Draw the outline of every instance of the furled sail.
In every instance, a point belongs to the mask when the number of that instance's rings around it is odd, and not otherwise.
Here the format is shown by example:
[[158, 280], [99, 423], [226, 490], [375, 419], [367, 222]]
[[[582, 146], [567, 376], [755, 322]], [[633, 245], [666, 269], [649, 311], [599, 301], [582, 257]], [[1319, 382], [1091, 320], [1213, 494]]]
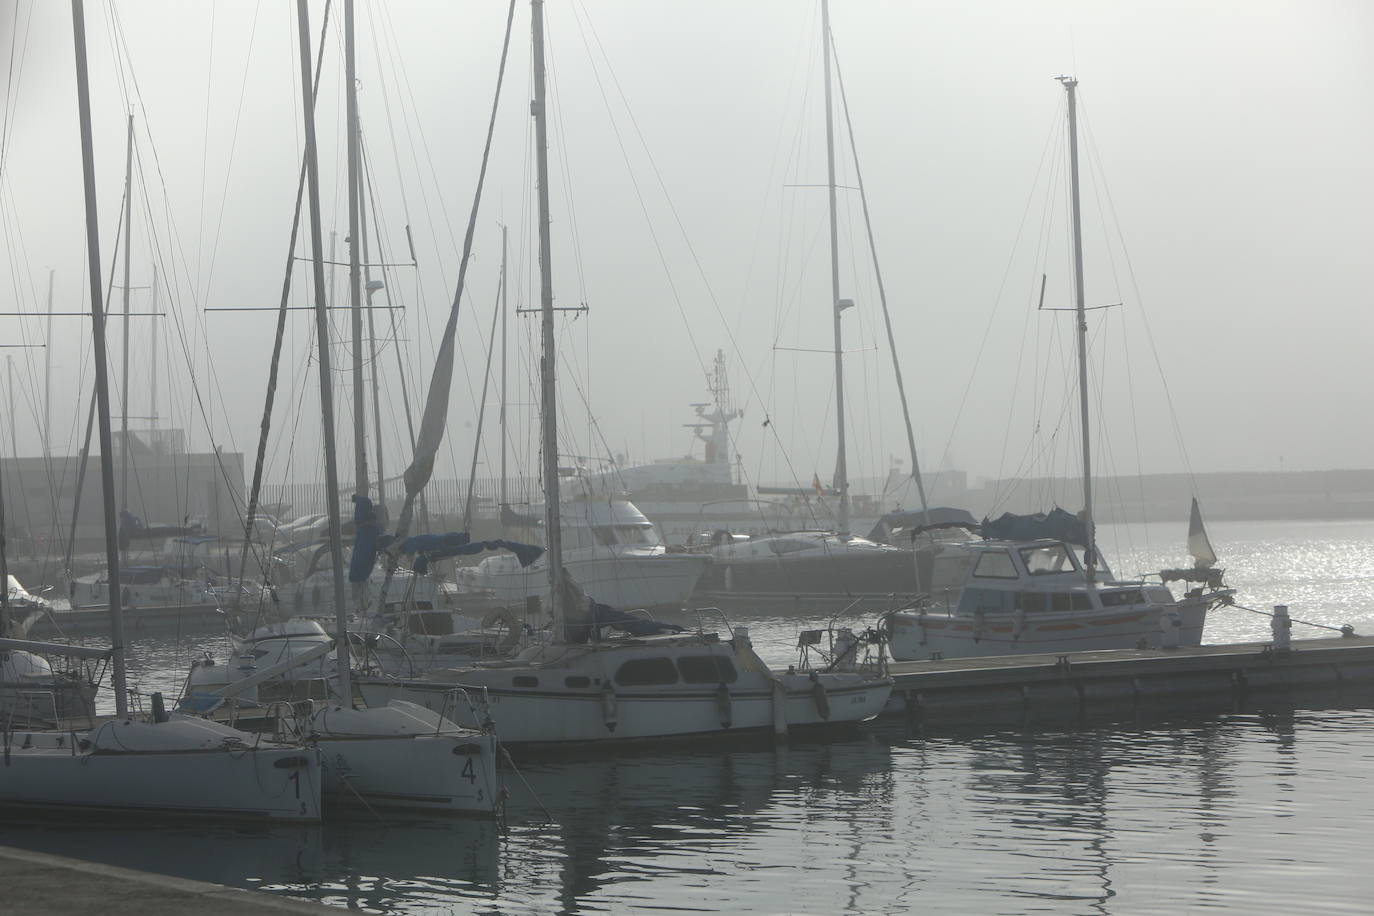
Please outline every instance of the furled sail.
[[1197, 498], [1193, 497], [1192, 501], [1188, 537], [1188, 549], [1196, 567], [1202, 569], [1207, 569], [1213, 567], [1218, 559], [1205, 531]]

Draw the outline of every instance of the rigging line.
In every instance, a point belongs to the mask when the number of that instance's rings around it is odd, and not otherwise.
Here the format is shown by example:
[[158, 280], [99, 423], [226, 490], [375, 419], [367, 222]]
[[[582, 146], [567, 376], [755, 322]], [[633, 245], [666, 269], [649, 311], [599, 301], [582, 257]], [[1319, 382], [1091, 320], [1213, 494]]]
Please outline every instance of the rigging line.
[[[240, 564], [241, 576], [247, 560], [259, 502], [267, 447], [276, 392], [282, 347], [286, 329], [287, 307], [290, 298], [292, 274], [295, 261], [294, 255], [299, 231], [307, 168], [306, 156], [303, 152], [287, 250], [286, 263], [272, 353], [270, 358], [265, 400], [244, 526], [245, 535]], [[326, 0], [322, 22], [312, 89], [312, 99], [317, 100], [327, 33], [333, 0]]]
[[1127, 274], [1138, 305], [1137, 309], [1146, 332], [1146, 336], [1165, 394], [1177, 446], [1191, 484], [1195, 493], [1197, 488], [1196, 476], [1187, 449], [1177, 411], [1156, 341], [1149, 321], [1129, 250], [1125, 244], [1125, 240], [1109, 185], [1105, 178], [1105, 173], [1094, 145], [1089, 142], [1089, 153], [1096, 161], [1097, 173], [1102, 176], [1102, 185], [1105, 199], [1117, 236], [1122, 246], [1122, 256], [1127, 268]]
[[208, 301], [218, 254], [233, 167], [234, 155], [241, 125], [246, 87], [252, 61], [252, 56], [261, 5], [261, 0], [255, 4], [241, 82], [240, 92], [228, 152], [228, 163], [226, 167], [219, 211], [210, 253], [210, 262], [206, 275], [205, 301]]
[[198, 241], [196, 271], [194, 285], [197, 294], [201, 291], [201, 278], [204, 261], [204, 224], [209, 131], [214, 59], [214, 40], [216, 17], [218, 5], [217, 0], [211, 0], [208, 40], [209, 50], [207, 57], [202, 145], [200, 198], [197, 225]]
[[[648, 162], [686, 246], [709, 298], [730, 339], [732, 348], [739, 358], [753, 394], [759, 396], [759, 386], [747, 362], [743, 360], [737, 336], [732, 331], [698, 254], [692, 242], [655, 160], [648, 151], [649, 147], [620, 82], [609, 62], [609, 58], [593, 24], [588, 19], [588, 28], [602, 55], [608, 61], [607, 68], [613, 84], [624, 105], [637, 138], [645, 150]], [[705, 366], [703, 362], [701, 371], [705, 372]]]
[[[440, 348], [440, 358], [436, 360], [426, 397], [425, 412], [422, 419], [421, 438], [426, 438], [430, 433], [441, 437], [451, 386], [452, 357], [444, 358], [444, 349], [451, 351], [456, 330], [481, 200], [486, 178], [508, 58], [516, 0], [510, 0], [498, 73], [486, 134], [482, 158], [464, 238], [463, 252], [459, 265], [458, 280]], [[406, 496], [396, 529], [397, 539], [401, 538], [407, 531], [415, 495], [408, 482]], [[433, 455], [425, 463], [418, 449], [406, 472], [407, 478], [422, 471], [416, 465], [428, 464], [432, 473]], [[387, 581], [395, 566], [389, 563]]]
[[555, 146], [560, 176], [563, 181], [562, 189], [570, 232], [573, 263], [576, 271], [579, 295], [579, 301], [585, 302], [587, 298], [587, 287], [585, 273], [585, 262], [571, 172], [570, 153], [571, 148], [566, 140], [566, 124], [561, 115], [562, 111], [558, 59], [556, 51], [556, 42], [551, 39], [546, 17], [545, 24], [547, 67], [546, 79], [553, 102], [549, 107], [553, 126], [558, 138]]
[[[574, 18], [587, 53], [604, 107], [628, 174], [667, 283], [702, 374], [709, 374], [700, 348], [683, 304], [681, 295], [668, 264], [665, 252], [649, 212], [648, 205], [638, 179], [634, 172], [624, 140], [611, 108], [610, 100], [592, 52], [581, 17], [575, 15]], [[587, 16], [584, 4], [579, 3], [574, 12], [580, 7], [583, 16]], [[611, 64], [605, 61], [606, 70], [611, 70]], [[628, 103], [622, 95], [622, 100], [628, 109]], [[646, 156], [653, 157], [646, 149]]]
[[491, 365], [495, 342], [496, 332], [501, 314], [501, 297], [504, 290], [504, 276], [503, 281], [499, 284], [493, 308], [493, 313], [483, 376], [482, 394], [479, 403], [476, 432], [474, 439], [472, 459], [470, 467], [461, 530], [471, 531], [473, 500], [478, 460], [482, 443], [482, 434], [488, 390], [491, 374]]
[[[1009, 257], [993, 301], [993, 305], [970, 372], [969, 380], [961, 397], [951, 429], [951, 433], [942, 455], [940, 466], [946, 465], [954, 436], [969, 398], [973, 380], [977, 375], [996, 316], [1003, 292], [1015, 259], [1015, 251], [1019, 244], [1042, 171], [1055, 133], [1054, 126], [1059, 119], [1059, 108], [1056, 109], [1041, 157], [1011, 248]], [[1061, 99], [1060, 106], [1064, 104]]]
[[857, 148], [838, 53], [832, 31], [830, 39], [841, 103], [850, 142], [852, 160], [859, 189], [866, 232], [869, 243], [889, 347], [892, 356], [894, 373], [910, 448], [911, 476], [915, 480], [927, 524], [929, 519], [925, 488], [921, 478], [914, 432], [887, 300], [870, 219], [867, 197], [857, 153]]
[[15, 75], [16, 43], [19, 33], [19, 11], [20, 3], [16, 0], [12, 27], [3, 124], [0, 124], [0, 176], [4, 176], [7, 163], [14, 123], [11, 118], [12, 108], [16, 107], [23, 76], [23, 62], [26, 58], [29, 33], [32, 22], [32, 5], [24, 30], [24, 37], [19, 56], [18, 79]]

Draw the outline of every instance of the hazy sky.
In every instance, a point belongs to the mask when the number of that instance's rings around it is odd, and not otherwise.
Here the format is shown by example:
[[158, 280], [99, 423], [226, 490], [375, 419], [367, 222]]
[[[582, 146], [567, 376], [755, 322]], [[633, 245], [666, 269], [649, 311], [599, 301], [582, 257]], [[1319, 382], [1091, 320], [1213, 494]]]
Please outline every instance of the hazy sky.
[[[1077, 469], [1070, 316], [1035, 310], [1043, 272], [1048, 308], [1071, 304], [1066, 215], [1062, 73], [1081, 79], [1086, 294], [1092, 313], [1094, 417], [1101, 473], [1372, 466], [1374, 431], [1364, 420], [1374, 383], [1371, 249], [1374, 245], [1374, 7], [1360, 0], [1307, 2], [885, 2], [834, 0], [832, 25], [924, 466], [988, 475], [1071, 473]], [[590, 305], [589, 315], [559, 317], [566, 454], [648, 460], [687, 452], [691, 403], [706, 399], [704, 371], [723, 349], [739, 406], [738, 451], [750, 482], [827, 479], [834, 465], [833, 366], [831, 348], [819, 9], [815, 2], [554, 0], [548, 4], [555, 290], [559, 306]], [[253, 451], [275, 318], [267, 312], [206, 312], [223, 306], [275, 307], [280, 293], [301, 143], [294, 3], [88, 3], [103, 260], [113, 255], [124, 168], [124, 115], [131, 106], [137, 123], [132, 285], [162, 273], [159, 415], [191, 431], [194, 445]], [[419, 264], [386, 273], [402, 340], [392, 338], [390, 312], [377, 312], [388, 475], [403, 468], [405, 426], [394, 346], [400, 346], [417, 415], [454, 284], [499, 58], [506, 3], [358, 3], [359, 102], [376, 201], [373, 261], [405, 262], [408, 223]], [[2, 182], [5, 310], [43, 311], [48, 269], [54, 269], [58, 310], [88, 309], [70, 14], [66, 3], [0, 2], [7, 91]], [[444, 477], [466, 475], [501, 257], [500, 222], [510, 226], [511, 309], [538, 304], [531, 187], [529, 8], [520, 2], [462, 321], [464, 367], [455, 385]], [[907, 451], [856, 191], [840, 191], [841, 291], [858, 305], [844, 315], [852, 477], [881, 475]], [[311, 313], [292, 311], [270, 478], [317, 479], [320, 464]], [[340, 3], [334, 4], [319, 111], [325, 230], [337, 232], [337, 259], [347, 260]], [[54, 327], [53, 450], [76, 450], [90, 374], [88, 321], [58, 317]], [[533, 469], [533, 316], [510, 317], [512, 462]], [[43, 350], [14, 350], [19, 452], [41, 449]], [[148, 414], [151, 352], [149, 318], [134, 318], [131, 414]], [[43, 342], [44, 321], [0, 317], [2, 342]], [[839, 184], [857, 184], [841, 117]], [[308, 306], [308, 270], [297, 269], [293, 305]], [[488, 437], [479, 474], [496, 472], [496, 437]], [[347, 271], [333, 275], [335, 304], [347, 304]], [[138, 290], [133, 310], [149, 311], [149, 291]]]

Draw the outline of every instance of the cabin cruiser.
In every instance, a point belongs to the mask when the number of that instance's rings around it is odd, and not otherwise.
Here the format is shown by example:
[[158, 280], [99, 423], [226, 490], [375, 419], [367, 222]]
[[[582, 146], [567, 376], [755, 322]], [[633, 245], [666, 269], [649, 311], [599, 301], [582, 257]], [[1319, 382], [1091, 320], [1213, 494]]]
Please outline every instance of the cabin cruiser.
[[967, 577], [961, 584], [940, 590], [884, 617], [883, 625], [894, 660], [914, 660], [1090, 650], [1200, 645], [1207, 611], [1230, 598], [1231, 591], [1220, 587], [1220, 574], [1178, 599], [1164, 584], [1118, 580], [1099, 557], [1090, 580], [1080, 552], [1065, 541], [1048, 538], [1021, 540], [995, 538], [946, 548], [941, 555], [951, 569], [967, 568]]
[[[215, 606], [231, 598], [240, 588], [228, 574], [227, 543], [216, 536], [201, 534], [183, 534], [165, 538], [156, 563], [121, 565], [119, 573], [122, 605], [130, 608]], [[71, 579], [68, 588], [72, 608], [107, 606], [109, 602], [109, 577], [107, 571]]]
[[[616, 496], [595, 496], [589, 492], [561, 506], [562, 562], [589, 596], [598, 602], [620, 610], [645, 609], [681, 609], [707, 567], [708, 557], [667, 549], [655, 527], [630, 500]], [[538, 596], [546, 607], [549, 596], [547, 558], [543, 557], [526, 566], [515, 555], [499, 554], [485, 558], [474, 567], [459, 568], [457, 576], [459, 588], [492, 598], [498, 605], [523, 606], [529, 596]]]

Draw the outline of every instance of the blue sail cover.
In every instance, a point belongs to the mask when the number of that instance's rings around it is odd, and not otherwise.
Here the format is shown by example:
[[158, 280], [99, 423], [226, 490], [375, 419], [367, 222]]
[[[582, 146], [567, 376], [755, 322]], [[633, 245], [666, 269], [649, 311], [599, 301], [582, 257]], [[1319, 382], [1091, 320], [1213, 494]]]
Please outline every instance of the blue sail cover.
[[425, 574], [431, 562], [454, 556], [475, 554], [490, 550], [506, 549], [515, 554], [522, 567], [528, 567], [544, 553], [544, 547], [499, 539], [473, 542], [467, 532], [450, 532], [443, 534], [416, 535], [408, 538], [401, 544], [400, 552], [417, 555], [412, 567], [416, 573]]
[[382, 532], [375, 508], [370, 498], [354, 494], [354, 541], [349, 570], [349, 581], [354, 584], [367, 581], [374, 566], [379, 549], [391, 542], [392, 538]]
[[1037, 513], [1029, 515], [1018, 515], [1006, 513], [994, 520], [984, 520], [981, 526], [981, 534], [986, 539], [1027, 540], [1047, 538], [1059, 540], [1078, 546], [1086, 546], [1088, 540], [1086, 526], [1080, 517], [1056, 506], [1050, 513]]

